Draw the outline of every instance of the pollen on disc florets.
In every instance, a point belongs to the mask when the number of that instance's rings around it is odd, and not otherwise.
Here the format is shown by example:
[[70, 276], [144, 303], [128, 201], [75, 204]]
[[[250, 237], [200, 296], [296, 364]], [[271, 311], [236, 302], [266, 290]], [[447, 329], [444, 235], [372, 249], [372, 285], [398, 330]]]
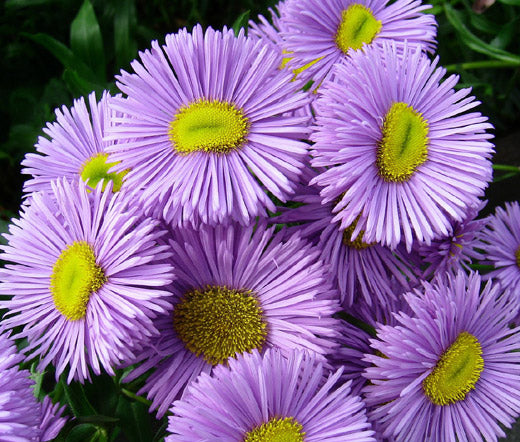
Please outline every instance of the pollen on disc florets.
[[62, 314], [69, 320], [73, 321], [83, 318], [86, 314], [87, 305], [92, 294], [100, 289], [107, 280], [103, 270], [96, 262], [96, 257], [93, 249], [91, 245], [84, 241], [75, 241], [63, 250], [53, 266], [50, 288], [56, 308]]
[[285, 418], [273, 418], [250, 431], [245, 435], [244, 442], [303, 442], [305, 433], [303, 430], [303, 426], [296, 421], [293, 417], [287, 417]]
[[394, 102], [384, 117], [382, 132], [382, 137], [378, 146], [376, 163], [381, 177], [387, 182], [401, 182], [409, 180], [419, 166], [426, 161], [428, 153], [428, 124], [421, 114], [405, 102]]
[[225, 101], [200, 99], [186, 106], [181, 107], [170, 124], [169, 131], [169, 137], [174, 149], [177, 153], [186, 155], [195, 152], [226, 154], [241, 147], [246, 142], [250, 124], [242, 109]]
[[361, 230], [358, 234], [355, 239], [352, 239], [352, 235], [357, 225], [359, 219], [359, 215], [358, 218], [349, 226], [343, 231], [342, 240], [343, 244], [348, 247], [352, 247], [359, 250], [365, 249], [371, 247], [375, 243], [365, 243], [362, 239], [364, 234], [364, 230]]
[[184, 343], [187, 349], [198, 356], [202, 355], [207, 362], [214, 365], [225, 362], [229, 357], [255, 349], [261, 349], [265, 341], [267, 333], [267, 326], [263, 318], [263, 314], [259, 301], [252, 291], [231, 289], [224, 286], [208, 286], [202, 290], [195, 289], [187, 292], [176, 306], [173, 313], [173, 323], [175, 332]]
[[337, 29], [335, 40], [337, 47], [347, 54], [350, 49], [359, 50], [364, 44], [370, 44], [382, 28], [382, 22], [375, 18], [371, 9], [358, 3], [354, 3], [346, 9], [342, 11], [341, 21]]
[[422, 383], [424, 392], [432, 403], [443, 406], [465, 399], [468, 392], [475, 388], [475, 384], [479, 380], [481, 372], [484, 368], [484, 361], [482, 357], [482, 348], [477, 338], [468, 332], [461, 332], [455, 341], [441, 356], [433, 370]]
[[[355, 239], [351, 239], [353, 234], [361, 215], [359, 215], [348, 227], [343, 230], [342, 237], [342, 244], [348, 247], [352, 247], [359, 250], [365, 249], [375, 244], [373, 243], [365, 243], [362, 239], [364, 235], [365, 231], [361, 230], [358, 234]], [[338, 205], [345, 195], [344, 191], [341, 195], [334, 200], [333, 205], [334, 207]]]
[[83, 165], [80, 172], [80, 175], [84, 182], [88, 182], [89, 187], [94, 188], [101, 180], [105, 181], [103, 183], [102, 190], [104, 191], [108, 181], [113, 181], [112, 192], [116, 192], [120, 190], [123, 183], [124, 176], [128, 173], [128, 171], [116, 172], [108, 172], [111, 167], [119, 163], [120, 162], [107, 162], [108, 157], [108, 153], [98, 153], [89, 158]]

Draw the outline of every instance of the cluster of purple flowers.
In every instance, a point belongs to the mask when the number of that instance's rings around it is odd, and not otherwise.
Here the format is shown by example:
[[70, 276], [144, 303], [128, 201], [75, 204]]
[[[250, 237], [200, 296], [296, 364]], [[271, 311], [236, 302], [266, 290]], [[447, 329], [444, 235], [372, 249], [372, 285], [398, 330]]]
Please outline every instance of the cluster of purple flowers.
[[[473, 108], [479, 104], [467, 89], [456, 89], [457, 75], [447, 76], [434, 57], [436, 22], [420, 1], [285, 0], [272, 13], [272, 24], [261, 16], [248, 33], [197, 27], [166, 36], [164, 46], [156, 42], [116, 78], [121, 95], [90, 96], [58, 111], [24, 164], [26, 197], [19, 218], [13, 220], [0, 258], [7, 263], [0, 273], [0, 294], [11, 296], [0, 303], [7, 311], [1, 325], [27, 341], [23, 357], [6, 344], [0, 347], [0, 359], [8, 361], [3, 379], [12, 376], [19, 384], [0, 385], [0, 408], [7, 441], [23, 427], [31, 441], [60, 430], [65, 418], [41, 416], [44, 406], [21, 398], [32, 394], [24, 373], [12, 367], [23, 359], [37, 358], [41, 370], [52, 363], [57, 377], [84, 382], [99, 374], [130, 366], [124, 381], [146, 378], [139, 394], [145, 394], [158, 418], [170, 411], [167, 441], [435, 441], [497, 440], [520, 414], [520, 329], [515, 327], [520, 305], [520, 208], [515, 202], [486, 219], [477, 219], [492, 172], [491, 124]], [[483, 276], [472, 270], [478, 262], [495, 268]]]

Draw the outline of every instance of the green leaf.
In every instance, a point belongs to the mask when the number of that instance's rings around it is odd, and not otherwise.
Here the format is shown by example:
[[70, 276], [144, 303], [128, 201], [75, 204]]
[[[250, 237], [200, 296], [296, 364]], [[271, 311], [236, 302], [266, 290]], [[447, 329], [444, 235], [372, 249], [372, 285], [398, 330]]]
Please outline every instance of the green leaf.
[[82, 416], [78, 418], [78, 422], [84, 423], [99, 424], [113, 424], [119, 422], [119, 419], [113, 417], [101, 415], [94, 415], [92, 416]]
[[34, 34], [20, 33], [25, 37], [29, 38], [47, 49], [61, 62], [64, 67], [75, 71], [83, 78], [94, 83], [96, 80], [96, 76], [93, 71], [66, 46], [49, 35], [40, 33]]
[[105, 63], [105, 57], [101, 32], [93, 7], [89, 0], [85, 0], [77, 15], [71, 24], [70, 33], [71, 48], [73, 53], [82, 60], [85, 64], [91, 68], [95, 75], [98, 82], [103, 82], [106, 80]]
[[495, 47], [485, 42], [472, 33], [461, 20], [458, 12], [448, 3], [444, 5], [446, 16], [455, 29], [462, 40], [469, 48], [475, 51], [486, 55], [492, 58], [515, 63], [520, 63], [520, 56], [516, 55]]
[[510, 43], [514, 37], [517, 32], [518, 26], [518, 20], [516, 19], [502, 26], [500, 30], [496, 35], [496, 37], [491, 41], [491, 45], [500, 49], [505, 49]]
[[[3, 234], [8, 232], [10, 223], [9, 221], [4, 219], [0, 218], [0, 245], [5, 245], [7, 244], [7, 240], [3, 235]], [[0, 154], [2, 153], [1, 151]], [[1, 159], [1, 154], [0, 157]]]
[[[45, 395], [41, 388], [44, 376], [44, 373], [37, 370], [37, 365], [38, 365], [35, 361], [33, 364], [32, 362], [30, 369], [30, 374], [31, 372], [30, 378], [35, 381], [35, 383], [33, 389], [34, 394], [37, 398], [42, 399]], [[2, 220], [0, 220], [0, 223], [5, 222]]]
[[48, 5], [54, 3], [55, 3], [59, 0], [6, 0], [5, 3], [5, 7], [6, 9], [10, 8], [14, 9], [16, 8], [33, 7], [31, 6]]
[[152, 429], [150, 419], [150, 414], [147, 406], [139, 402], [132, 402], [121, 396], [116, 410], [116, 414], [119, 418], [121, 422], [120, 428], [121, 427], [127, 439], [131, 442], [149, 442]]
[[501, 3], [508, 5], [516, 6], [520, 6], [520, 0], [497, 0]]
[[81, 384], [77, 382], [72, 382], [71, 384], [67, 384], [63, 376], [60, 381], [64, 388], [65, 396], [70, 407], [75, 417], [86, 416], [90, 416], [97, 415], [97, 411], [93, 407], [89, 401]]
[[101, 85], [97, 83], [88, 80], [84, 78], [76, 71], [72, 69], [66, 69], [63, 74], [62, 78], [70, 92], [75, 97], [88, 95], [91, 92], [95, 90], [97, 97], [101, 97], [102, 92], [105, 88]]
[[239, 33], [241, 28], [243, 28], [247, 31], [248, 24], [250, 11], [248, 10], [240, 15], [235, 21], [232, 26], [232, 28], [234, 31], [235, 35], [237, 35], [237, 37]]
[[81, 424], [74, 427], [69, 433], [66, 438], [66, 442], [103, 442], [107, 441], [106, 431], [92, 424]]
[[495, 35], [501, 30], [501, 26], [489, 20], [485, 14], [468, 13], [469, 15], [471, 26], [477, 30], [491, 35]]
[[152, 442], [157, 442], [164, 441], [164, 439], [168, 425], [168, 421], [164, 419], [163, 418], [164, 421], [155, 434], [152, 440]]
[[83, 387], [86, 394], [92, 406], [96, 409], [99, 414], [107, 416], [114, 416], [115, 410], [117, 406], [120, 394], [119, 387], [114, 381], [113, 377], [104, 372], [103, 374], [97, 375], [92, 381], [92, 383], [86, 383]]
[[120, 0], [116, 0], [115, 4], [118, 12], [114, 15], [114, 40], [116, 59], [116, 65], [119, 67], [126, 67], [132, 59], [136, 58], [137, 52], [137, 43], [131, 34], [131, 31], [137, 22], [135, 6], [135, 1]]

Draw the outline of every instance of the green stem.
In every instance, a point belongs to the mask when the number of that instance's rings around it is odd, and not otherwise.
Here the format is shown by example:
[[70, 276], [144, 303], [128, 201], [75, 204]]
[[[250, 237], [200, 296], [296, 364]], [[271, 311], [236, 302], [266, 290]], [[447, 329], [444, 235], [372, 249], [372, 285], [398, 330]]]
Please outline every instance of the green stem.
[[470, 267], [472, 270], [481, 271], [491, 271], [495, 269], [496, 268], [492, 265], [476, 264], [471, 264]]
[[519, 173], [515, 172], [510, 172], [508, 173], [507, 173], [498, 177], [494, 177], [493, 179], [493, 183], [497, 183], [505, 180], [516, 176]]
[[474, 69], [495, 68], [504, 68], [519, 67], [520, 63], [513, 61], [489, 60], [485, 60], [481, 61], [469, 62], [453, 64], [445, 66], [446, 70], [449, 72], [464, 70]]
[[513, 172], [520, 173], [520, 167], [518, 166], [507, 165], [501, 164], [494, 164], [493, 167], [494, 170], [507, 171]]
[[124, 388], [122, 388], [121, 391], [123, 394], [132, 399], [138, 402], [140, 402], [149, 407], [150, 405], [151, 407], [152, 402], [140, 396], [139, 396], [132, 392]]

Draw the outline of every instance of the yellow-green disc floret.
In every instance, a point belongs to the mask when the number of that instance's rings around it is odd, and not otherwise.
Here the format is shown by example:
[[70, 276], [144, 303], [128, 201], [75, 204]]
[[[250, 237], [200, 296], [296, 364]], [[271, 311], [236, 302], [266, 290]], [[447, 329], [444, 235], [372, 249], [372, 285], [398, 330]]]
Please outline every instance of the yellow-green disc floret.
[[233, 104], [223, 101], [202, 99], [183, 107], [178, 111], [170, 125], [169, 136], [175, 151], [181, 154], [189, 154], [195, 152], [201, 152], [225, 154], [239, 148], [245, 143], [249, 128], [249, 122], [242, 110], [238, 108]]
[[248, 432], [242, 442], [303, 442], [305, 433], [301, 424], [299, 424], [293, 417], [287, 417], [285, 418], [273, 418], [259, 426]]
[[348, 8], [342, 11], [341, 21], [338, 27], [335, 39], [337, 45], [346, 55], [350, 49], [359, 50], [365, 43], [370, 44], [382, 28], [382, 23], [374, 17], [373, 13], [370, 8], [360, 4], [354, 3]]
[[481, 372], [484, 368], [484, 361], [482, 357], [482, 348], [477, 338], [468, 332], [461, 332], [455, 341], [442, 355], [433, 370], [423, 382], [423, 387], [425, 395], [429, 398], [432, 403], [443, 406], [464, 400], [468, 392], [475, 388], [475, 384], [479, 380]]
[[56, 308], [61, 313], [69, 320], [73, 321], [83, 318], [86, 314], [87, 305], [91, 294], [99, 290], [106, 281], [106, 277], [103, 270], [96, 262], [96, 258], [93, 248], [85, 241], [74, 242], [63, 250], [54, 265], [51, 280], [50, 288]]
[[214, 365], [222, 363], [237, 353], [249, 352], [255, 349], [261, 349], [266, 337], [266, 324], [263, 318], [262, 309], [256, 296], [250, 290], [237, 290], [219, 286], [209, 286], [202, 290], [194, 290], [187, 292], [176, 306], [173, 313], [173, 319], [174, 329], [188, 350], [198, 355], [202, 355], [207, 362]]
[[428, 153], [428, 124], [421, 114], [405, 103], [397, 102], [392, 104], [384, 119], [382, 131], [382, 138], [378, 147], [376, 163], [381, 177], [387, 182], [401, 182], [406, 181], [411, 177], [418, 167], [426, 161]]

